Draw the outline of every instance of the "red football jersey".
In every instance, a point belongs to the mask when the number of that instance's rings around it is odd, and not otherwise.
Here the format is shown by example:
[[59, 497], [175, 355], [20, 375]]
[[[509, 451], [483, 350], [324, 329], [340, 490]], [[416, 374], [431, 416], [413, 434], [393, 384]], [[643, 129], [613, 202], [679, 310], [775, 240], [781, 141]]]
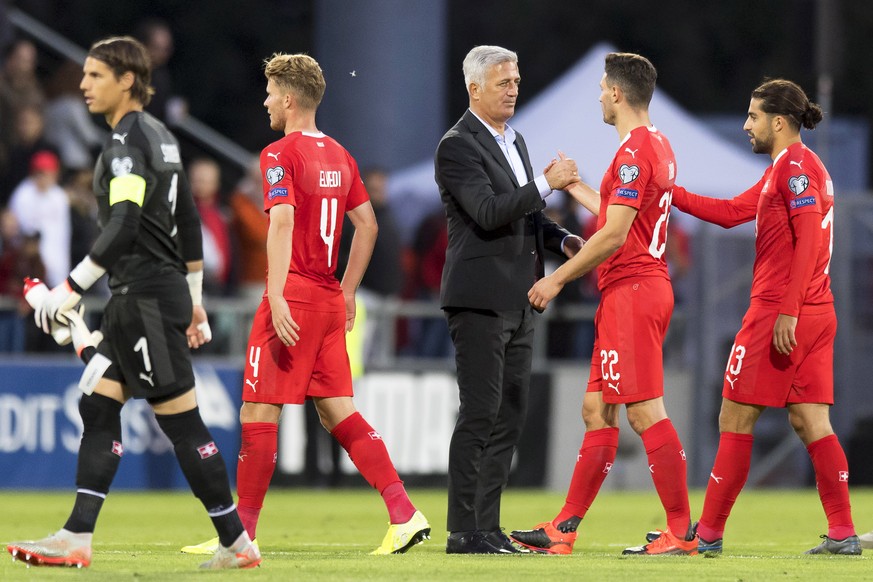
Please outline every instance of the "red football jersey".
[[[768, 168], [758, 186], [760, 190], [756, 215], [756, 255], [751, 293], [752, 303], [779, 306], [784, 314], [797, 315], [802, 304], [815, 305], [834, 303], [830, 285], [829, 269], [833, 240], [833, 186], [830, 175], [814, 152], [798, 142], [783, 150]], [[813, 213], [821, 217], [820, 230], [812, 235], [821, 237], [817, 252], [810, 256], [801, 257], [806, 265], [792, 264], [795, 259], [796, 233], [791, 223], [791, 218], [805, 213]]]
[[665, 257], [667, 230], [671, 207], [672, 191], [676, 176], [676, 160], [669, 142], [655, 127], [638, 127], [631, 131], [621, 143], [611, 165], [604, 175], [600, 188], [601, 204], [597, 224], [598, 230], [605, 224], [607, 207], [613, 203], [634, 207], [638, 211], [624, 245], [598, 267], [598, 286], [601, 291], [610, 285], [625, 278], [635, 276], [655, 276], [669, 279]]
[[[834, 190], [829, 174], [817, 155], [798, 141], [781, 152], [767, 169], [760, 181], [748, 190], [729, 200], [716, 199], [694, 195], [677, 186], [674, 190], [677, 207], [704, 220], [729, 228], [756, 219], [756, 254], [751, 292], [751, 305], [779, 309], [780, 313], [797, 316], [802, 305], [824, 305], [834, 303], [830, 285], [829, 268], [833, 246]], [[812, 222], [797, 219], [807, 214], [815, 216]]]
[[369, 200], [354, 158], [336, 141], [321, 133], [293, 132], [265, 148], [260, 154], [260, 165], [263, 178], [264, 206], [266, 213], [276, 204], [290, 204], [295, 207], [291, 262], [283, 296], [289, 301], [333, 311], [345, 306], [341, 298], [341, 289], [335, 275], [344, 214]]

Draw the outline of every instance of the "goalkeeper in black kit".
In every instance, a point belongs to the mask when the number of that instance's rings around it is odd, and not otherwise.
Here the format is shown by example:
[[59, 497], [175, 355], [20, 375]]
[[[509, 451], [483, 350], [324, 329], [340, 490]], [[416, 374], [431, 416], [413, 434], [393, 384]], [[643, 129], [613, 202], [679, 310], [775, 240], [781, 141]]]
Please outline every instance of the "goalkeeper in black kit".
[[[162, 123], [143, 110], [153, 92], [150, 85], [151, 65], [145, 48], [131, 37], [113, 37], [95, 43], [87, 54], [80, 86], [90, 113], [103, 115], [112, 130], [96, 163], [94, 185], [102, 231], [88, 255], [71, 272], [65, 282], [44, 295], [35, 307], [36, 323], [47, 333], [59, 325], [70, 325], [76, 348], [89, 361], [79, 386], [84, 393], [78, 405], [84, 428], [79, 450], [76, 481], [77, 493], [71, 514], [61, 529], [43, 540], [11, 543], [6, 547], [13, 557], [30, 565], [87, 567], [91, 561], [91, 543], [96, 521], [123, 454], [120, 414], [123, 404], [131, 398], [146, 399], [155, 412], [157, 423], [173, 444], [177, 458], [194, 495], [203, 503], [221, 540], [216, 555], [200, 566], [207, 569], [252, 568], [262, 560], [241, 524], [231, 493], [225, 463], [200, 415], [196, 401], [190, 348], [196, 348], [211, 339], [202, 301], [202, 244], [199, 220], [181, 162], [178, 142]], [[92, 353], [87, 344], [94, 343], [75, 310], [83, 293], [106, 273], [112, 295], [105, 308], [100, 331], [103, 337]]]

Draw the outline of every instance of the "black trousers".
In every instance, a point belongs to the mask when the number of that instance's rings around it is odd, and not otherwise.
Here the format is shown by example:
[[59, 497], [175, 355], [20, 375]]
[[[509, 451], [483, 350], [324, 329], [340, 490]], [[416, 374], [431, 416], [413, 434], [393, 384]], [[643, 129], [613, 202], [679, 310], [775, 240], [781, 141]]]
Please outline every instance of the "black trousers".
[[508, 481], [512, 458], [524, 424], [528, 401], [534, 329], [533, 311], [528, 307], [520, 310], [500, 311], [461, 309], [445, 309], [448, 325], [455, 349], [460, 402], [459, 412], [449, 450], [447, 530], [451, 531], [492, 530], [500, 527], [500, 497]]

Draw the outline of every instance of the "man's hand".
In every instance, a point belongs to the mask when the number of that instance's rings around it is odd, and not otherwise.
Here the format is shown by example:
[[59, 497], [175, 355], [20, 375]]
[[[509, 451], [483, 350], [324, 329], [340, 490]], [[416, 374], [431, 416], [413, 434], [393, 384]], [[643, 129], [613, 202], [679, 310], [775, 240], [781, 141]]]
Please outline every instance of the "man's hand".
[[563, 284], [558, 282], [552, 274], [543, 278], [536, 282], [532, 288], [528, 291], [528, 296], [531, 306], [541, 312], [545, 309], [549, 302], [556, 297], [563, 288]]
[[564, 189], [569, 185], [580, 181], [577, 167], [575, 161], [567, 157], [561, 152], [559, 152], [559, 160], [553, 160], [547, 167], [544, 174], [549, 185], [552, 189]]
[[67, 322], [66, 318], [58, 314], [71, 310], [78, 304], [81, 299], [81, 295], [73, 290], [68, 280], [65, 281], [51, 290], [45, 297], [39, 305], [35, 306], [34, 318], [36, 325], [40, 328], [47, 334], [51, 334], [51, 322], [56, 321], [66, 325]]
[[355, 293], [348, 294], [344, 293], [345, 306], [346, 310], [346, 320], [345, 329], [346, 333], [351, 332], [354, 327], [356, 315], [356, 300]]
[[584, 244], [585, 240], [576, 235], [572, 235], [565, 238], [563, 245], [564, 254], [569, 258], [571, 258], [579, 252]]
[[208, 321], [207, 315], [202, 305], [194, 305], [192, 313], [192, 319], [191, 323], [187, 329], [186, 334], [189, 348], [196, 349], [211, 341], [212, 337], [212, 333]]
[[798, 318], [783, 314], [779, 314], [774, 325], [773, 336], [773, 345], [777, 352], [783, 355], [789, 355], [797, 345], [795, 333]]
[[270, 304], [272, 318], [272, 322], [278, 336], [285, 346], [295, 346], [299, 339], [298, 331], [300, 327], [291, 316], [290, 309], [286, 300], [281, 296], [268, 295], [268, 299]]

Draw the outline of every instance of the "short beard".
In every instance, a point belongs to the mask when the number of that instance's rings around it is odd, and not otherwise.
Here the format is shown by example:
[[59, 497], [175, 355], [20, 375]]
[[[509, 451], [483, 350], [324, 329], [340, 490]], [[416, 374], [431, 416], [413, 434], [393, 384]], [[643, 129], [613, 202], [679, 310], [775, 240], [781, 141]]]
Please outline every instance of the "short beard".
[[754, 138], [755, 140], [752, 145], [754, 153], [761, 154], [768, 154], [768, 155], [772, 153], [773, 143], [772, 134], [769, 140], [765, 141], [758, 138]]
[[760, 142], [756, 140], [753, 146], [753, 152], [757, 154], [771, 154], [772, 150], [772, 142]]

